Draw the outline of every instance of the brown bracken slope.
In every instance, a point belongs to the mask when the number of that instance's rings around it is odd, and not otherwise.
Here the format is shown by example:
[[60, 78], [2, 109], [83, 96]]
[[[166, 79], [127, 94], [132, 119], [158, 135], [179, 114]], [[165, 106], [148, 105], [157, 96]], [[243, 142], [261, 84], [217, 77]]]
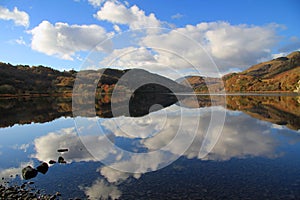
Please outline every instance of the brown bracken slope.
[[207, 93], [209, 88], [210, 92], [216, 92], [225, 91], [230, 93], [239, 92], [295, 92], [297, 85], [299, 88], [300, 72], [300, 52], [297, 51], [292, 53], [285, 57], [278, 58], [265, 62], [257, 64], [242, 72], [236, 73], [231, 73], [223, 76], [222, 79], [214, 78], [209, 78], [197, 76], [192, 76], [186, 77], [184, 82], [191, 84], [195, 91], [199, 93]]

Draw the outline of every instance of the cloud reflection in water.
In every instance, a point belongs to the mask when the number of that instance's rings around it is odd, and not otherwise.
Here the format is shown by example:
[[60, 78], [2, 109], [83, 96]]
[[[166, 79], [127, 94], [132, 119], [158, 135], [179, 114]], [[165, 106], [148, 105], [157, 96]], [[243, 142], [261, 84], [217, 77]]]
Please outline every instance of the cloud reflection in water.
[[[232, 158], [243, 158], [257, 156], [272, 158], [278, 156], [278, 152], [276, 152], [279, 142], [271, 131], [272, 124], [268, 123], [263, 123], [240, 112], [228, 111], [226, 119], [221, 136], [212, 150], [205, 158], [199, 158], [199, 151], [208, 125], [211, 119], [210, 112], [210, 108], [203, 108], [200, 115], [193, 109], [188, 109], [184, 110], [186, 117], [191, 119], [196, 117], [200, 117], [200, 122], [197, 130], [197, 134], [192, 144], [184, 154], [188, 159], [197, 158], [203, 160], [215, 160], [217, 161], [228, 160]], [[32, 156], [40, 160], [46, 160], [58, 158], [57, 148], [69, 148], [68, 152], [64, 154], [64, 158], [69, 162], [90, 161], [98, 161], [85, 148], [75, 130], [71, 128], [69, 129], [63, 129], [58, 132], [45, 135], [34, 140], [36, 154]], [[143, 160], [141, 157], [125, 157], [117, 152], [108, 152], [101, 157], [105, 158], [110, 157], [111, 165], [103, 166], [98, 169], [101, 175], [105, 177], [109, 183], [117, 183], [126, 179], [132, 175], [138, 178], [142, 175], [123, 172], [113, 169], [117, 167], [126, 166], [130, 168], [135, 169], [139, 172], [143, 168], [150, 168], [154, 170], [158, 169], [161, 162], [168, 156], [173, 156], [182, 150], [182, 146], [184, 146], [185, 138], [181, 137], [179, 142], [159, 155], [154, 159], [148, 159], [146, 155]], [[147, 124], [146, 134], [149, 134], [159, 127], [160, 131], [148, 138], [141, 138], [137, 144], [151, 151], [161, 148], [169, 141], [173, 138], [181, 119], [179, 115], [176, 114], [177, 110], [175, 105], [164, 110], [164, 112], [169, 112], [168, 118], [162, 129], [159, 117], [160, 111], [151, 114], [151, 123]], [[140, 118], [129, 118], [123, 117], [101, 120], [100, 124], [110, 137], [110, 141], [114, 142], [118, 138], [122, 138], [133, 139], [131, 135], [126, 134], [119, 130], [136, 131], [131, 129], [132, 120], [136, 123], [144, 123], [148, 121], [150, 116], [145, 116]], [[91, 134], [82, 136], [88, 138], [85, 142], [92, 146], [99, 147], [99, 142], [104, 135], [99, 136], [91, 132]], [[181, 124], [181, 128], [185, 131], [185, 134], [192, 134], [195, 126], [192, 119], [189, 123]], [[213, 108], [220, 112], [225, 112], [222, 108]], [[122, 127], [115, 126], [114, 120], [118, 120], [118, 125]], [[97, 127], [87, 127], [87, 129], [93, 130]], [[138, 166], [134, 163], [141, 163]], [[130, 119], [130, 123], [125, 122]]]

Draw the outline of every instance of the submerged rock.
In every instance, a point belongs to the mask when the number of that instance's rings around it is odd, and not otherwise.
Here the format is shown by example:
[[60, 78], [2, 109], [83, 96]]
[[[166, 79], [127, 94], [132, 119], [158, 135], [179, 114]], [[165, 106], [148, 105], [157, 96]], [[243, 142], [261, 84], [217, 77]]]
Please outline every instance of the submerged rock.
[[58, 149], [57, 152], [67, 152], [69, 150], [66, 148], [62, 149]]
[[44, 162], [37, 167], [37, 171], [43, 174], [46, 174], [49, 168], [48, 164], [45, 162]]
[[62, 156], [61, 155], [58, 159], [58, 163], [60, 163], [65, 164], [66, 162]]
[[57, 162], [53, 160], [51, 160], [50, 159], [49, 164], [55, 164]]
[[38, 171], [30, 166], [28, 166], [22, 169], [22, 175], [25, 180], [26, 180], [36, 177], [38, 173]]

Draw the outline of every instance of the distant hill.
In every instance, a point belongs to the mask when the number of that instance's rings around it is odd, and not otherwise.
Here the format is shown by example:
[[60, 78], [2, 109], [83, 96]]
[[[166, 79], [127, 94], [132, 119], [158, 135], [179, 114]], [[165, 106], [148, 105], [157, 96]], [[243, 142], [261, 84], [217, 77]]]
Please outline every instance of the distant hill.
[[232, 74], [222, 77], [225, 83], [225, 87], [228, 92], [244, 91], [248, 92], [255, 91], [287, 91], [292, 92], [295, 90], [299, 80], [300, 80], [300, 51], [294, 52], [285, 57], [276, 58], [270, 61], [265, 62], [255, 65], [244, 71], [240, 73]]
[[189, 76], [184, 78], [181, 82], [181, 84], [188, 86], [192, 88], [193, 88], [194, 92], [199, 93], [209, 93], [222, 91], [224, 89], [224, 85], [223, 84], [222, 79], [218, 78], [207, 77], [197, 76]]
[[[149, 113], [149, 110], [156, 108], [151, 106], [158, 104], [164, 107], [171, 105], [177, 102], [178, 100], [174, 93], [183, 92], [193, 92], [193, 90], [168, 78], [152, 73], [142, 69], [135, 69], [119, 70], [115, 69], [85, 70], [78, 72], [74, 71], [62, 72], [44, 66], [32, 67], [20, 65], [15, 66], [8, 64], [0, 63], [0, 96], [5, 97], [47, 96], [70, 97], [74, 95], [72, 108], [79, 116], [90, 116], [94, 115], [95, 109], [99, 116], [104, 116], [108, 117], [113, 114], [109, 110], [111, 102], [118, 112], [114, 115], [137, 116], [142, 116]], [[129, 102], [129, 109], [123, 105], [128, 105], [127, 102]], [[111, 97], [114, 93], [114, 98]]]
[[[234, 93], [235, 92], [293, 92], [299, 87], [300, 73], [300, 52], [298, 51], [292, 53], [285, 57], [278, 58], [265, 62], [257, 64], [242, 72], [238, 73], [231, 73], [223, 76], [222, 79], [215, 78], [211, 78], [196, 76], [190, 76], [188, 77], [181, 83], [185, 84], [189, 83], [193, 86], [195, 91], [201, 93], [208, 93], [208, 85], [211, 92], [219, 92], [225, 87], [226, 92]], [[221, 85], [224, 84], [224, 87]]]
[[[225, 89], [228, 93], [243, 92], [293, 92], [300, 89], [300, 51], [292, 53], [285, 57], [278, 58], [255, 65], [244, 71], [239, 73], [232, 73], [225, 75], [221, 78], [216, 78], [196, 76], [189, 76], [178, 80], [181, 84], [157, 74], [154, 74], [141, 69], [133, 69], [121, 70], [113, 69], [89, 70], [77, 72], [73, 70], [61, 72], [48, 67], [41, 66], [13, 65], [0, 62], [0, 96], [30, 96], [34, 95], [43, 96], [71, 96], [73, 89], [75, 80], [85, 82], [91, 79], [97, 80], [97, 83], [91, 83], [90, 87], [97, 85], [96, 92], [97, 96], [99, 96], [102, 103], [108, 103], [110, 100], [110, 95], [121, 78], [123, 86], [121, 89], [130, 93], [134, 88], [134, 84], [141, 84], [147, 82], [157, 82], [161, 84], [150, 84], [143, 86], [142, 90], [137, 90], [140, 92], [159, 92], [163, 93], [186, 92], [208, 93], [219, 92]], [[132, 75], [126, 76], [128, 71]], [[80, 76], [77, 76], [79, 72]]]
[[[142, 92], [170, 92], [170, 88], [174, 90], [173, 92], [181, 92], [186, 90], [186, 87], [160, 75], [154, 74], [142, 69], [134, 69], [120, 70], [114, 69], [88, 70], [77, 72], [73, 70], [61, 72], [48, 67], [40, 66], [17, 65], [15, 66], [0, 62], [0, 96], [12, 96], [49, 95], [71, 95], [74, 86], [75, 80], [79, 83], [89, 83], [90, 80], [97, 80], [89, 85], [85, 85], [85, 87], [92, 87], [97, 89], [97, 94], [102, 95], [112, 93], [116, 83], [122, 78], [122, 82], [121, 89], [128, 92], [134, 88], [136, 84], [144, 85], [142, 84], [146, 82], [152, 83], [144, 86]], [[130, 71], [131, 76], [123, 76]], [[152, 84], [154, 83], [160, 83], [158, 84]], [[161, 87], [160, 85], [164, 86], [166, 87]]]
[[72, 91], [73, 84], [76, 73], [75, 71], [63, 72], [58, 71], [48, 67], [41, 66], [37, 66], [19, 65], [14, 66], [10, 64], [2, 63], [0, 61], [0, 95], [5, 96], [14, 96], [35, 95], [52, 94], [56, 93], [57, 94], [68, 93]]

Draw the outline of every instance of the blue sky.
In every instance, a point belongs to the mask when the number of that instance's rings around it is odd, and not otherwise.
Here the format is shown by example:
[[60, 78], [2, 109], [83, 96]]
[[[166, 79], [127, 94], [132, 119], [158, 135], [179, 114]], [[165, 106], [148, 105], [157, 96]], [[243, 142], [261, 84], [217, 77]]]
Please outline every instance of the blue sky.
[[[262, 1], [250, 0], [241, 1], [233, 0], [224, 1], [218, 0], [165, 0], [161, 1], [155, 0], [148, 1], [144, 0], [113, 1], [97, 0], [53, 0], [49, 1], [31, 0], [1, 0], [0, 5], [0, 61], [15, 64], [42, 65], [49, 66], [60, 70], [79, 69], [85, 64], [85, 60], [92, 50], [101, 54], [95, 65], [101, 61], [101, 68], [110, 61], [102, 62], [101, 59], [116, 57], [120, 53], [131, 51], [136, 53], [122, 57], [112, 66], [137, 67], [144, 67], [152, 71], [160, 71], [164, 68], [175, 69], [186, 74], [193, 73], [187, 64], [174, 57], [175, 53], [179, 54], [190, 63], [195, 66], [203, 74], [213, 74], [208, 60], [207, 55], [214, 61], [221, 73], [237, 70], [242, 70], [258, 62], [274, 58], [300, 49], [300, 26], [299, 22], [300, 14], [300, 2], [296, 0], [266, 0]], [[147, 30], [138, 40], [138, 45], [129, 45], [116, 48], [116, 41], [112, 40], [112, 47], [94, 48], [100, 42], [108, 38], [125, 32], [148, 27], [168, 28], [169, 30], [151, 32]], [[204, 50], [197, 50], [195, 46], [186, 46], [191, 41], [184, 41], [183, 37], [174, 34], [171, 30], [175, 30], [191, 39], [202, 46]], [[156, 46], [174, 53], [173, 55], [168, 55], [150, 48], [148, 46]]]

